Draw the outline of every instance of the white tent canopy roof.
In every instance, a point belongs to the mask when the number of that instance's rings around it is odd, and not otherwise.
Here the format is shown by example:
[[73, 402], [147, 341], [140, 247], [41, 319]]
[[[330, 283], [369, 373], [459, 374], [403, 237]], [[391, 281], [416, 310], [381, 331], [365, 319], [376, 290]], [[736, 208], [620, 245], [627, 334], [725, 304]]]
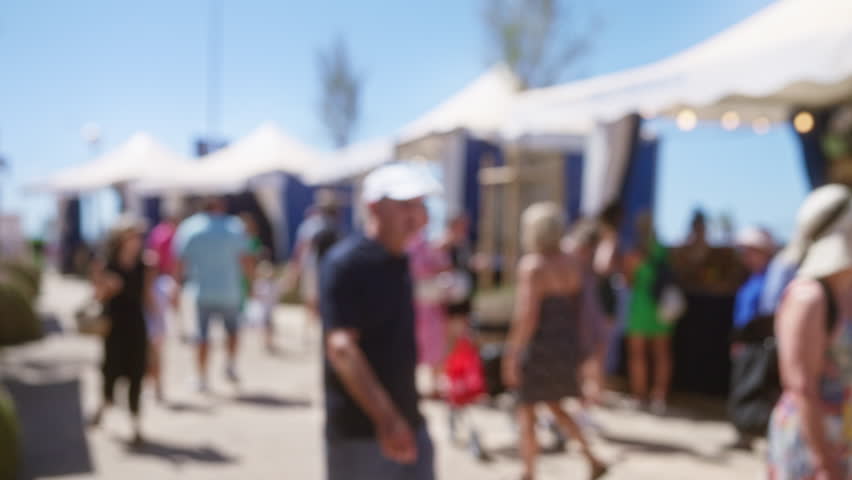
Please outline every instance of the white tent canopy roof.
[[476, 134], [487, 135], [498, 131], [510, 108], [517, 94], [520, 82], [505, 64], [497, 64], [489, 69], [463, 89], [423, 115], [401, 129], [397, 135], [398, 143], [409, 143], [433, 135], [445, 134], [460, 129], [466, 129]]
[[851, 99], [852, 93], [852, 0], [780, 0], [756, 14], [699, 44], [671, 57], [642, 67], [527, 93], [515, 105], [504, 131], [517, 135], [521, 132], [555, 128], [568, 116], [582, 116], [594, 121], [609, 122], [633, 112], [649, 116], [674, 113], [687, 108], [694, 110], [699, 118], [720, 118], [725, 112], [735, 112], [740, 123], [761, 119], [772, 122], [786, 121], [793, 108], [818, 108]]
[[265, 123], [243, 138], [222, 149], [208, 155], [196, 162], [191, 162], [187, 168], [171, 174], [147, 179], [137, 185], [137, 190], [145, 192], [178, 190], [196, 193], [207, 193], [233, 191], [243, 188], [252, 178], [269, 173], [284, 172], [300, 176], [322, 160], [322, 154], [286, 134], [274, 123]]
[[117, 184], [136, 181], [158, 172], [169, 172], [188, 164], [188, 160], [159, 143], [148, 133], [138, 132], [117, 148], [85, 164], [70, 167], [40, 182], [31, 185], [32, 189], [60, 193], [82, 192], [96, 190]]
[[309, 185], [326, 185], [353, 178], [366, 173], [375, 168], [394, 159], [394, 142], [389, 138], [379, 138], [358, 143], [327, 155], [323, 159], [304, 172], [303, 178]]

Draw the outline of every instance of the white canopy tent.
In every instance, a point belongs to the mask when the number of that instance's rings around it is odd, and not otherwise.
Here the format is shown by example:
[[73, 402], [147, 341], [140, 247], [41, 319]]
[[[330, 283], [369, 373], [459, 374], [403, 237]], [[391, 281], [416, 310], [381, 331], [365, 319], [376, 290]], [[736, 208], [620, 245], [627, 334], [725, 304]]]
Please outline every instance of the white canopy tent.
[[[445, 187], [445, 197], [447, 209], [454, 210], [471, 207], [465, 203], [465, 192], [478, 184], [478, 179], [470, 179], [476, 169], [467, 164], [471, 162], [478, 164], [478, 159], [466, 157], [476, 154], [469, 150], [469, 139], [480, 139], [499, 145], [507, 142], [501, 131], [507, 121], [520, 94], [521, 82], [506, 64], [497, 64], [487, 70], [460, 91], [399, 130], [395, 136], [397, 156], [403, 158], [426, 158], [438, 167], [437, 173]], [[585, 135], [589, 130], [589, 123], [574, 122], [569, 128], [564, 123], [559, 131], [528, 131], [511, 139], [513, 143], [528, 151], [563, 152], [582, 150]]]
[[567, 116], [581, 115], [596, 121], [609, 122], [634, 112], [647, 116], [670, 115], [689, 110], [692, 118], [720, 119], [724, 117], [729, 128], [753, 122], [759, 125], [787, 121], [794, 108], [818, 108], [849, 100], [852, 94], [852, 3], [848, 0], [780, 0], [745, 20], [693, 47], [673, 56], [645, 66], [564, 85], [530, 92], [522, 96], [514, 106], [504, 131], [514, 136], [527, 131], [557, 129]]
[[170, 191], [180, 191], [186, 193], [222, 193], [239, 191], [245, 188], [250, 181], [265, 174], [280, 172], [293, 174], [299, 176], [322, 160], [322, 154], [286, 134], [276, 124], [266, 122], [245, 137], [222, 149], [203, 157], [200, 161], [190, 163], [184, 168], [170, 172], [162, 172], [156, 176], [150, 176], [134, 188], [141, 193], [152, 193]]
[[30, 186], [32, 190], [64, 194], [82, 193], [140, 180], [156, 174], [173, 171], [189, 165], [188, 159], [174, 152], [161, 144], [146, 132], [138, 132], [117, 148], [85, 164], [72, 167], [61, 171], [43, 181], [36, 182]]
[[324, 156], [322, 160], [313, 164], [303, 172], [302, 178], [308, 185], [329, 185], [360, 176], [385, 163], [391, 162], [394, 158], [394, 142], [388, 138], [379, 138], [355, 144]]
[[398, 144], [408, 143], [430, 136], [450, 133], [463, 128], [477, 136], [489, 136], [498, 132], [518, 93], [520, 83], [507, 66], [503, 64], [497, 64], [489, 69], [462, 90], [399, 130], [396, 136]]
[[581, 118], [596, 125], [588, 149], [588, 162], [592, 167], [585, 171], [583, 211], [593, 214], [612, 201], [626, 169], [625, 146], [630, 143], [632, 113], [649, 118], [660, 115], [676, 116], [681, 128], [692, 129], [700, 119], [720, 120], [723, 127], [730, 130], [751, 124], [756, 131], [765, 131], [774, 122], [785, 122], [799, 109], [818, 109], [852, 99], [852, 5], [849, 0], [780, 0], [745, 20], [693, 47], [663, 60], [644, 66], [554, 87], [523, 93], [514, 104], [501, 133], [508, 138], [521, 138], [529, 132], [557, 132], [577, 127], [565, 119]]

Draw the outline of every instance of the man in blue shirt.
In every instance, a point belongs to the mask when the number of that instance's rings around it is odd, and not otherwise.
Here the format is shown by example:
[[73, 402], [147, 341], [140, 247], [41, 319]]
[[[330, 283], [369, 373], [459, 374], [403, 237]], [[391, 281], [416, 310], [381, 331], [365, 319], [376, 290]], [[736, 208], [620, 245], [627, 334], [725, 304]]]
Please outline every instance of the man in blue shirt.
[[764, 291], [767, 278], [767, 268], [772, 258], [776, 248], [770, 233], [764, 229], [758, 228], [749, 228], [740, 233], [737, 239], [737, 243], [743, 263], [751, 275], [739, 289], [736, 296], [734, 311], [734, 329], [741, 329], [745, 327], [758, 315], [770, 314], [774, 313], [775, 306], [769, 311], [765, 311]]
[[[741, 232], [737, 239], [737, 245], [743, 263], [750, 273], [748, 280], [739, 289], [735, 299], [733, 325], [735, 333], [741, 333], [754, 322], [771, 322], [771, 316], [775, 311], [764, 312], [762, 305], [767, 277], [767, 268], [776, 249], [771, 233], [764, 229], [752, 227]], [[739, 340], [734, 342], [731, 349], [731, 358], [733, 366], [732, 379], [732, 409], [741, 403], [744, 397], [742, 389], [761, 388], [762, 383], [754, 381], [754, 375], [761, 373], [751, 370], [746, 344]], [[750, 449], [753, 437], [737, 424], [738, 436], [732, 447], [740, 449]], [[772, 325], [760, 323], [751, 326], [760, 331], [771, 332]], [[749, 413], [750, 421], [756, 420], [755, 414], [767, 414], [768, 412], [759, 411]]]
[[325, 340], [325, 387], [327, 480], [430, 480], [434, 479], [433, 448], [419, 409], [415, 378], [417, 355], [412, 283], [405, 249], [421, 227], [420, 220], [425, 209], [423, 198], [440, 190], [440, 184], [409, 165], [393, 164], [378, 168], [365, 178], [362, 193], [366, 214], [364, 234], [355, 235], [339, 243], [328, 252], [321, 266], [319, 300]]
[[199, 376], [199, 390], [205, 393], [208, 389], [207, 374], [209, 332], [211, 320], [215, 317], [221, 318], [227, 332], [227, 352], [226, 377], [233, 382], [238, 381], [235, 364], [238, 344], [238, 329], [243, 297], [243, 276], [252, 280], [253, 262], [249, 247], [249, 240], [239, 219], [226, 214], [226, 205], [222, 198], [210, 198], [205, 201], [205, 210], [183, 221], [176, 232], [174, 246], [180, 272], [196, 298], [198, 346], [197, 357]]

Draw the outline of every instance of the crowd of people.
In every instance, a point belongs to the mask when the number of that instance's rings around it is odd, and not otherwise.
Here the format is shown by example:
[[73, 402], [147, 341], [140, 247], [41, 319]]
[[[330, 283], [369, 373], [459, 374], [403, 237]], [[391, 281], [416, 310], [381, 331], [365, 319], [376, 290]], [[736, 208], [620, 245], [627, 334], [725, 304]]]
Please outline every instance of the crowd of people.
[[[148, 376], [158, 399], [163, 401], [162, 358], [168, 318], [181, 307], [182, 290], [191, 292], [194, 304], [198, 391], [209, 392], [210, 325], [217, 319], [226, 331], [226, 379], [239, 383], [238, 359], [240, 323], [251, 316], [264, 326], [267, 350], [276, 351], [273, 311], [285, 291], [299, 284], [307, 314], [306, 335], [320, 320], [324, 360], [326, 466], [328, 479], [434, 479], [434, 450], [419, 403], [422, 398], [445, 399], [458, 386], [449, 366], [479, 370], [464, 380], [473, 400], [486, 390], [479, 358], [463, 363], [453, 356], [475, 348], [473, 324], [477, 271], [487, 263], [469, 244], [469, 220], [463, 212], [450, 214], [442, 236], [428, 236], [429, 214], [423, 199], [442, 190], [437, 182], [403, 163], [380, 167], [365, 178], [360, 198], [363, 214], [362, 231], [344, 237], [338, 223], [339, 205], [332, 191], [320, 191], [299, 230], [284, 276], [272, 265], [252, 215], [231, 216], [223, 199], [208, 197], [200, 211], [182, 220], [171, 214], [147, 233], [143, 223], [128, 217], [117, 222], [103, 253], [92, 269], [94, 292], [111, 324], [104, 337], [103, 402], [91, 419], [96, 426], [113, 401], [116, 380], [127, 379], [135, 442], [144, 442], [140, 418], [143, 383]], [[500, 381], [512, 394], [517, 411], [518, 441], [525, 479], [536, 478], [538, 414], [543, 410], [562, 436], [575, 440], [588, 464], [589, 478], [604, 477], [608, 468], [587, 441], [590, 407], [606, 405], [606, 361], [616, 325], [624, 323], [631, 407], [666, 414], [673, 367], [671, 336], [687, 302], [682, 290], [690, 278], [680, 278], [674, 262], [688, 263], [709, 256], [704, 216], [696, 215], [685, 247], [674, 253], [658, 240], [649, 213], [627, 220], [618, 208], [607, 209], [598, 217], [566, 225], [564, 212], [553, 203], [537, 203], [524, 210], [520, 224], [524, 254], [517, 264], [514, 311], [502, 352]], [[750, 448], [754, 437], [768, 435], [770, 479], [844, 479], [851, 472], [849, 462], [852, 419], [848, 393], [852, 374], [852, 327], [847, 321], [852, 299], [852, 195], [847, 187], [832, 185], [813, 191], [800, 210], [795, 238], [780, 253], [771, 232], [758, 227], [747, 228], [734, 239], [739, 262], [749, 273], [737, 292], [732, 319], [730, 412], [738, 437], [732, 448]], [[418, 389], [416, 368], [428, 369], [429, 389]], [[620, 231], [626, 222], [634, 222], [632, 241], [625, 242]], [[467, 402], [452, 401], [451, 419]], [[478, 456], [484, 458], [477, 432], [473, 432]], [[569, 412], [562, 400], [577, 399]]]

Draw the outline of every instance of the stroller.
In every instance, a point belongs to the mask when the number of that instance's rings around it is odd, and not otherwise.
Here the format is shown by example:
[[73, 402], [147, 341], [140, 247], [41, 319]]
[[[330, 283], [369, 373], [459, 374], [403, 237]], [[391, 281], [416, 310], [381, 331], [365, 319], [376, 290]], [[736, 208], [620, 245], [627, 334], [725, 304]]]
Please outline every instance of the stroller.
[[467, 446], [474, 457], [481, 461], [487, 461], [491, 458], [484, 449], [477, 428], [470, 419], [470, 413], [467, 407], [477, 402], [487, 391], [483, 364], [476, 346], [469, 337], [462, 337], [456, 343], [445, 362], [445, 372], [447, 383], [446, 398], [449, 408], [449, 428], [451, 440], [458, 443], [458, 432], [460, 424], [465, 423], [469, 426], [469, 435], [467, 441]]

